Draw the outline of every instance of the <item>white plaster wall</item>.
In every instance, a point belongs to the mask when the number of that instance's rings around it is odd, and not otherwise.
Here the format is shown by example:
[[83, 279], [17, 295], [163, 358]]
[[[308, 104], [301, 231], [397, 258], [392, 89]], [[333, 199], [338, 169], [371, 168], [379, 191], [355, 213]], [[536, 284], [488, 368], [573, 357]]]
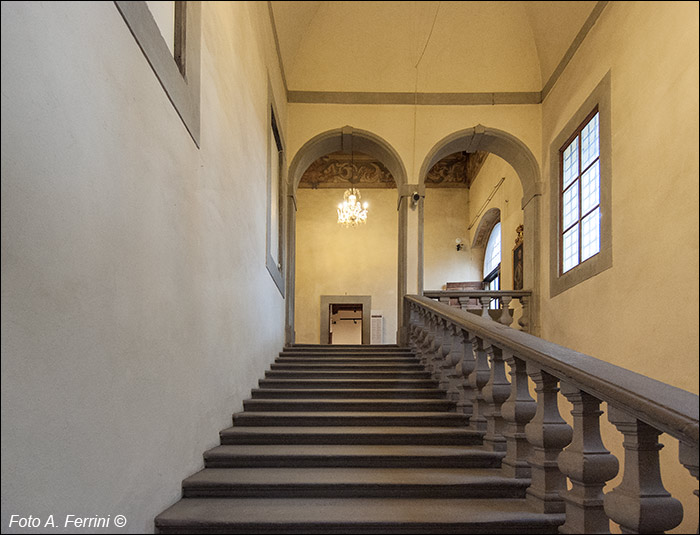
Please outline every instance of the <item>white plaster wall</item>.
[[155, 0], [153, 1], [147, 1], [146, 3], [152, 15], [171, 54], [174, 54], [174, 33], [175, 11], [175, 5], [174, 1]]
[[180, 498], [181, 480], [202, 467], [202, 452], [218, 443], [218, 430], [225, 428], [283, 343], [284, 302], [265, 268], [267, 70], [278, 96], [283, 95], [265, 3], [203, 2], [201, 149], [197, 149], [113, 3], [109, 2], [2, 2], [2, 530], [29, 532], [7, 528], [10, 514], [47, 518], [50, 513], [61, 526], [65, 515], [100, 516], [124, 514], [129, 522], [120, 532], [153, 532], [153, 517]]
[[320, 343], [320, 295], [370, 295], [372, 309], [384, 310], [384, 343], [396, 344], [397, 313], [398, 213], [396, 207], [397, 189], [361, 189], [362, 200], [369, 203], [367, 223], [354, 228], [345, 228], [337, 223], [337, 205], [342, 202], [344, 189], [299, 189], [297, 193], [296, 247], [295, 326], [297, 343]]
[[[698, 4], [689, 2], [610, 2], [543, 104], [542, 169], [549, 170], [549, 144], [607, 72], [611, 70], [612, 150], [612, 207], [613, 267], [549, 300], [549, 217], [553, 217], [549, 203], [549, 172], [545, 176], [543, 213], [541, 326], [543, 337], [697, 394], [698, 388]], [[691, 492], [698, 485], [677, 461], [677, 441], [664, 437], [667, 446], [662, 452], [664, 484], [686, 507], [686, 519], [674, 532], [687, 533], [697, 530], [698, 502]], [[620, 436], [608, 426], [603, 438], [616, 455], [621, 451]]]

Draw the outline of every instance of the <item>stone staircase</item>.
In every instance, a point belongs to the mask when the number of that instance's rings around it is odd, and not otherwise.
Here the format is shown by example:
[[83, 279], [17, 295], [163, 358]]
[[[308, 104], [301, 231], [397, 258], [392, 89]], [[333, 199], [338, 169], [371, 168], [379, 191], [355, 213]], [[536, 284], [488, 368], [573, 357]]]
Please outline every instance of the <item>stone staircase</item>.
[[204, 469], [183, 481], [183, 498], [154, 519], [157, 533], [169, 533], [556, 533], [564, 515], [539, 515], [527, 505], [524, 494], [530, 481], [501, 477], [500, 466], [504, 453], [490, 451], [482, 445], [483, 433], [467, 429], [468, 418], [459, 412], [412, 352], [395, 346], [297, 346], [285, 349], [244, 404], [244, 411], [233, 415], [233, 426], [220, 432], [221, 445], [204, 453]]

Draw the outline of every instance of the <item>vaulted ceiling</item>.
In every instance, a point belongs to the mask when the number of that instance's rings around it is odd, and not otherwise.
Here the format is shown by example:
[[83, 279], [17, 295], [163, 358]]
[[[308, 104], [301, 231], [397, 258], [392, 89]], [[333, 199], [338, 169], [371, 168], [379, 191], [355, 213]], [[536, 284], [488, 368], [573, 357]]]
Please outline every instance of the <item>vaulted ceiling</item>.
[[313, 1], [271, 1], [282, 64], [288, 89], [294, 91], [373, 92], [540, 92], [553, 75], [598, 2], [591, 1]]

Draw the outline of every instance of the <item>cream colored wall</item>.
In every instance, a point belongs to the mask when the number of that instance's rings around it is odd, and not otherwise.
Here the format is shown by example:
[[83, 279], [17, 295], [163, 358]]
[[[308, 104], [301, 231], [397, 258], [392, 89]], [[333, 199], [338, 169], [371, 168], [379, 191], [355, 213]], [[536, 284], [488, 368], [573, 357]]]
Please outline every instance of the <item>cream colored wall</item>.
[[295, 327], [297, 343], [320, 343], [320, 295], [370, 295], [372, 310], [384, 310], [384, 343], [396, 343], [397, 318], [396, 314], [397, 292], [398, 214], [396, 207], [397, 189], [361, 189], [362, 199], [370, 204], [367, 222], [355, 228], [343, 228], [337, 222], [337, 204], [342, 201], [344, 189], [301, 189], [297, 191]]
[[408, 183], [417, 184], [421, 165], [431, 149], [449, 134], [481, 124], [488, 127], [503, 130], [520, 139], [537, 158], [541, 151], [541, 111], [538, 105], [469, 106], [424, 106], [374, 105], [308, 104], [289, 103], [288, 137], [290, 161], [302, 145], [318, 134], [347, 126], [372, 132], [382, 138], [397, 151], [406, 168]]
[[153, 517], [181, 497], [181, 480], [203, 467], [202, 452], [219, 443], [218, 431], [231, 425], [231, 419], [283, 344], [284, 310], [282, 298], [265, 268], [267, 73], [269, 69], [284, 124], [287, 112], [265, 2], [203, 2], [202, 16], [201, 150], [194, 144], [113, 2], [2, 2], [2, 526], [9, 533], [9, 515], [55, 516], [57, 526], [67, 514], [90, 516], [125, 514], [128, 522], [122, 532], [153, 532]]
[[[499, 209], [501, 226], [501, 290], [512, 290], [512, 275], [513, 271], [512, 258], [512, 252], [517, 234], [516, 230], [518, 226], [523, 224], [523, 211], [520, 206], [523, 193], [519, 178], [511, 166], [504, 160], [494, 154], [489, 154], [482, 168], [470, 189], [469, 218], [468, 226], [474, 223], [468, 234], [468, 244], [473, 244], [477, 229], [484, 213], [493, 208]], [[473, 252], [475, 262], [478, 268], [477, 280], [484, 278], [483, 265], [485, 250], [485, 244]], [[501, 178], [505, 179], [493, 196], [490, 201], [488, 199]]]
[[[548, 146], [607, 71], [611, 70], [612, 132], [612, 207], [613, 267], [549, 300], [548, 266], [550, 258], [548, 220], [552, 216], [549, 204], [549, 177], [546, 173], [542, 228], [542, 337], [692, 392], [698, 392], [698, 6], [695, 2], [610, 2], [542, 106], [542, 169], [549, 169]], [[675, 532], [692, 533], [697, 529], [698, 501], [691, 493], [697, 484], [677, 461], [677, 441], [667, 439], [667, 447], [662, 451], [664, 483], [686, 508], [686, 520]], [[620, 436], [608, 428], [605, 435], [608, 446], [620, 453]]]
[[[468, 223], [468, 190], [464, 188], [427, 188], [424, 203], [424, 285], [426, 290], [443, 290], [447, 282], [473, 281], [481, 280], [481, 271], [473, 252], [469, 246], [467, 229]], [[461, 238], [465, 247], [457, 252], [455, 238]]]

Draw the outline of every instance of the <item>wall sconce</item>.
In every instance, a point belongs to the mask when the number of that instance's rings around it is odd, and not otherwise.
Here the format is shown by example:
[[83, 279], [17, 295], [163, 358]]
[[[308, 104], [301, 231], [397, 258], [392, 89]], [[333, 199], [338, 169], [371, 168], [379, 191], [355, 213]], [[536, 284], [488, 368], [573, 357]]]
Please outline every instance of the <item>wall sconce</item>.
[[457, 251], [461, 251], [463, 249], [464, 245], [464, 244], [461, 238], [457, 238], [455, 239], [456, 249]]

